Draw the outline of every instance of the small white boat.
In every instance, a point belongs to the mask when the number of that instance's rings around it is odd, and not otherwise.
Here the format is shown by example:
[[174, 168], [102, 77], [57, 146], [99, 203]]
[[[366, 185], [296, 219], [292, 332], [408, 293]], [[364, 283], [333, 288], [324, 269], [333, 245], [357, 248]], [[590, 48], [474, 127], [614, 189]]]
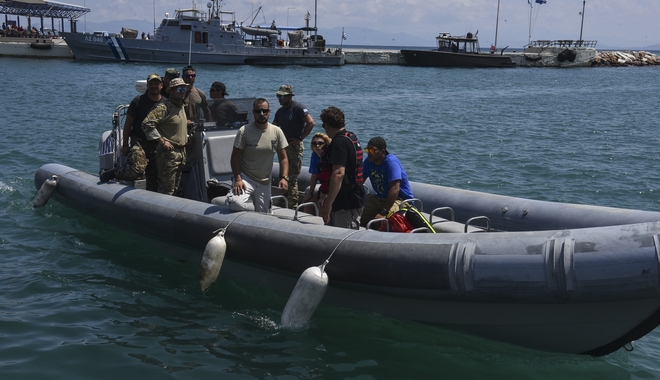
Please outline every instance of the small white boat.
[[[226, 260], [221, 272], [289, 294], [304, 269], [323, 264], [331, 256], [325, 268], [330, 283], [323, 302], [437, 325], [496, 340], [547, 351], [601, 355], [611, 353], [652, 331], [660, 322], [660, 213], [656, 212], [548, 202], [475, 192], [420, 183], [411, 183], [418, 207], [425, 209], [436, 233], [391, 233], [366, 230], [356, 231], [326, 226], [314, 215], [276, 207], [268, 215], [252, 212], [234, 213], [214, 199], [208, 180], [229, 184], [231, 173], [229, 161], [236, 129], [196, 128], [185, 178], [185, 199], [141, 190], [135, 183], [100, 183], [97, 176], [57, 164], [46, 164], [35, 172], [36, 188], [56, 175], [55, 199], [79, 211], [130, 230], [193, 249], [200, 254], [193, 260], [201, 260], [203, 250], [217, 230], [225, 228]], [[101, 143], [120, 141], [121, 127], [105, 133]], [[113, 164], [116, 153], [106, 145], [100, 165]], [[125, 105], [117, 109], [114, 125], [121, 126]], [[301, 176], [301, 189], [307, 185], [308, 178]]]

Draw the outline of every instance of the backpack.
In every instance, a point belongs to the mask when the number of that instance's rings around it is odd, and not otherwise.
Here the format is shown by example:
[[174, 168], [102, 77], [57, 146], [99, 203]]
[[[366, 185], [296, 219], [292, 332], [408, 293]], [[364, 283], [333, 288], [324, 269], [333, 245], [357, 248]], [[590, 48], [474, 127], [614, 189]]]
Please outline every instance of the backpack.
[[405, 211], [405, 216], [407, 220], [409, 220], [413, 227], [413, 229], [424, 227], [428, 228], [430, 233], [435, 233], [434, 229], [430, 223], [418, 209], [409, 203], [405, 203], [401, 209]]
[[[394, 212], [387, 218], [389, 222], [390, 230], [389, 232], [403, 232], [407, 233], [414, 229], [414, 227], [410, 221], [406, 217], [403, 212]], [[387, 231], [387, 223], [381, 223], [378, 231]]]

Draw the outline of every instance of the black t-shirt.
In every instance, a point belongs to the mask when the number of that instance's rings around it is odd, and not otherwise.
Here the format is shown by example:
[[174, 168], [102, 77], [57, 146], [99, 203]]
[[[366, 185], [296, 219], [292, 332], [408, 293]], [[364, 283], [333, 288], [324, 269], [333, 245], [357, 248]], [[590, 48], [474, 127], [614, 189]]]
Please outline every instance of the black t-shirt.
[[134, 141], [138, 140], [145, 141], [147, 140], [144, 132], [141, 127], [143, 121], [154, 106], [164, 101], [163, 97], [158, 101], [152, 101], [146, 93], [135, 97], [131, 102], [128, 109], [127, 114], [133, 118], [133, 124], [131, 127], [130, 135]]
[[282, 107], [277, 110], [274, 118], [273, 123], [281, 128], [288, 140], [294, 138], [302, 140], [302, 135], [305, 125], [305, 118], [309, 113], [306, 107], [302, 104], [296, 101], [292, 101], [292, 105], [286, 108]]
[[363, 193], [362, 184], [356, 184], [356, 152], [356, 148], [351, 139], [343, 135], [343, 130], [333, 138], [327, 150], [327, 160], [330, 165], [339, 165], [345, 167], [345, 173], [340, 190], [333, 204], [332, 210], [335, 211], [363, 207], [362, 197]]

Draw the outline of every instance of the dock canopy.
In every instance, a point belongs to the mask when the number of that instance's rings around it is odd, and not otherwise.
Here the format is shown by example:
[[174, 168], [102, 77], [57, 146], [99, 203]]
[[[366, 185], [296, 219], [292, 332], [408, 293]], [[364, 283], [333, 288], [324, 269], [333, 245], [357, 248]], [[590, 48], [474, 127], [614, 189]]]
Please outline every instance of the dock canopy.
[[0, 0], [0, 14], [30, 17], [51, 18], [57, 18], [75, 20], [79, 18], [85, 14], [90, 12], [89, 8], [52, 1], [38, 0]]

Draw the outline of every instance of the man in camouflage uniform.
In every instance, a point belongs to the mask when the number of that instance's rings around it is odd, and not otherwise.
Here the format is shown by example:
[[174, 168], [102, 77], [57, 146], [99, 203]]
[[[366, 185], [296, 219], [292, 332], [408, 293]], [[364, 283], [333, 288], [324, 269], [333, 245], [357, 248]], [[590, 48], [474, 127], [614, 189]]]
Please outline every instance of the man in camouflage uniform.
[[158, 175], [158, 192], [173, 195], [179, 186], [181, 177], [181, 173], [186, 161], [186, 153], [185, 146], [187, 142], [187, 119], [183, 104], [183, 99], [187, 91], [187, 84], [180, 78], [173, 78], [168, 87], [170, 95], [167, 100], [152, 109], [142, 123], [142, 128], [148, 141], [157, 141], [156, 155]]
[[131, 102], [127, 112], [122, 135], [122, 155], [126, 157], [126, 164], [120, 168], [105, 172], [100, 176], [101, 182], [106, 182], [113, 178], [132, 181], [141, 178], [146, 178], [146, 190], [157, 191], [158, 186], [156, 160], [155, 155], [157, 143], [153, 141], [148, 141], [141, 127], [143, 120], [154, 106], [162, 101], [161, 90], [163, 86], [162, 79], [156, 74], [150, 74], [147, 79], [147, 90], [144, 94], [136, 96]]
[[167, 68], [165, 74], [162, 78], [163, 82], [163, 87], [161, 91], [161, 96], [165, 98], [169, 98], [169, 94], [168, 90], [170, 81], [175, 78], [179, 78], [179, 71], [174, 68]]
[[206, 94], [201, 90], [194, 86], [196, 78], [196, 70], [191, 66], [185, 66], [182, 71], [182, 78], [188, 86], [188, 92], [184, 98], [184, 103], [186, 112], [188, 119], [188, 127], [191, 128], [193, 124], [199, 123], [203, 112], [206, 122], [213, 121], [210, 109], [207, 100]]

